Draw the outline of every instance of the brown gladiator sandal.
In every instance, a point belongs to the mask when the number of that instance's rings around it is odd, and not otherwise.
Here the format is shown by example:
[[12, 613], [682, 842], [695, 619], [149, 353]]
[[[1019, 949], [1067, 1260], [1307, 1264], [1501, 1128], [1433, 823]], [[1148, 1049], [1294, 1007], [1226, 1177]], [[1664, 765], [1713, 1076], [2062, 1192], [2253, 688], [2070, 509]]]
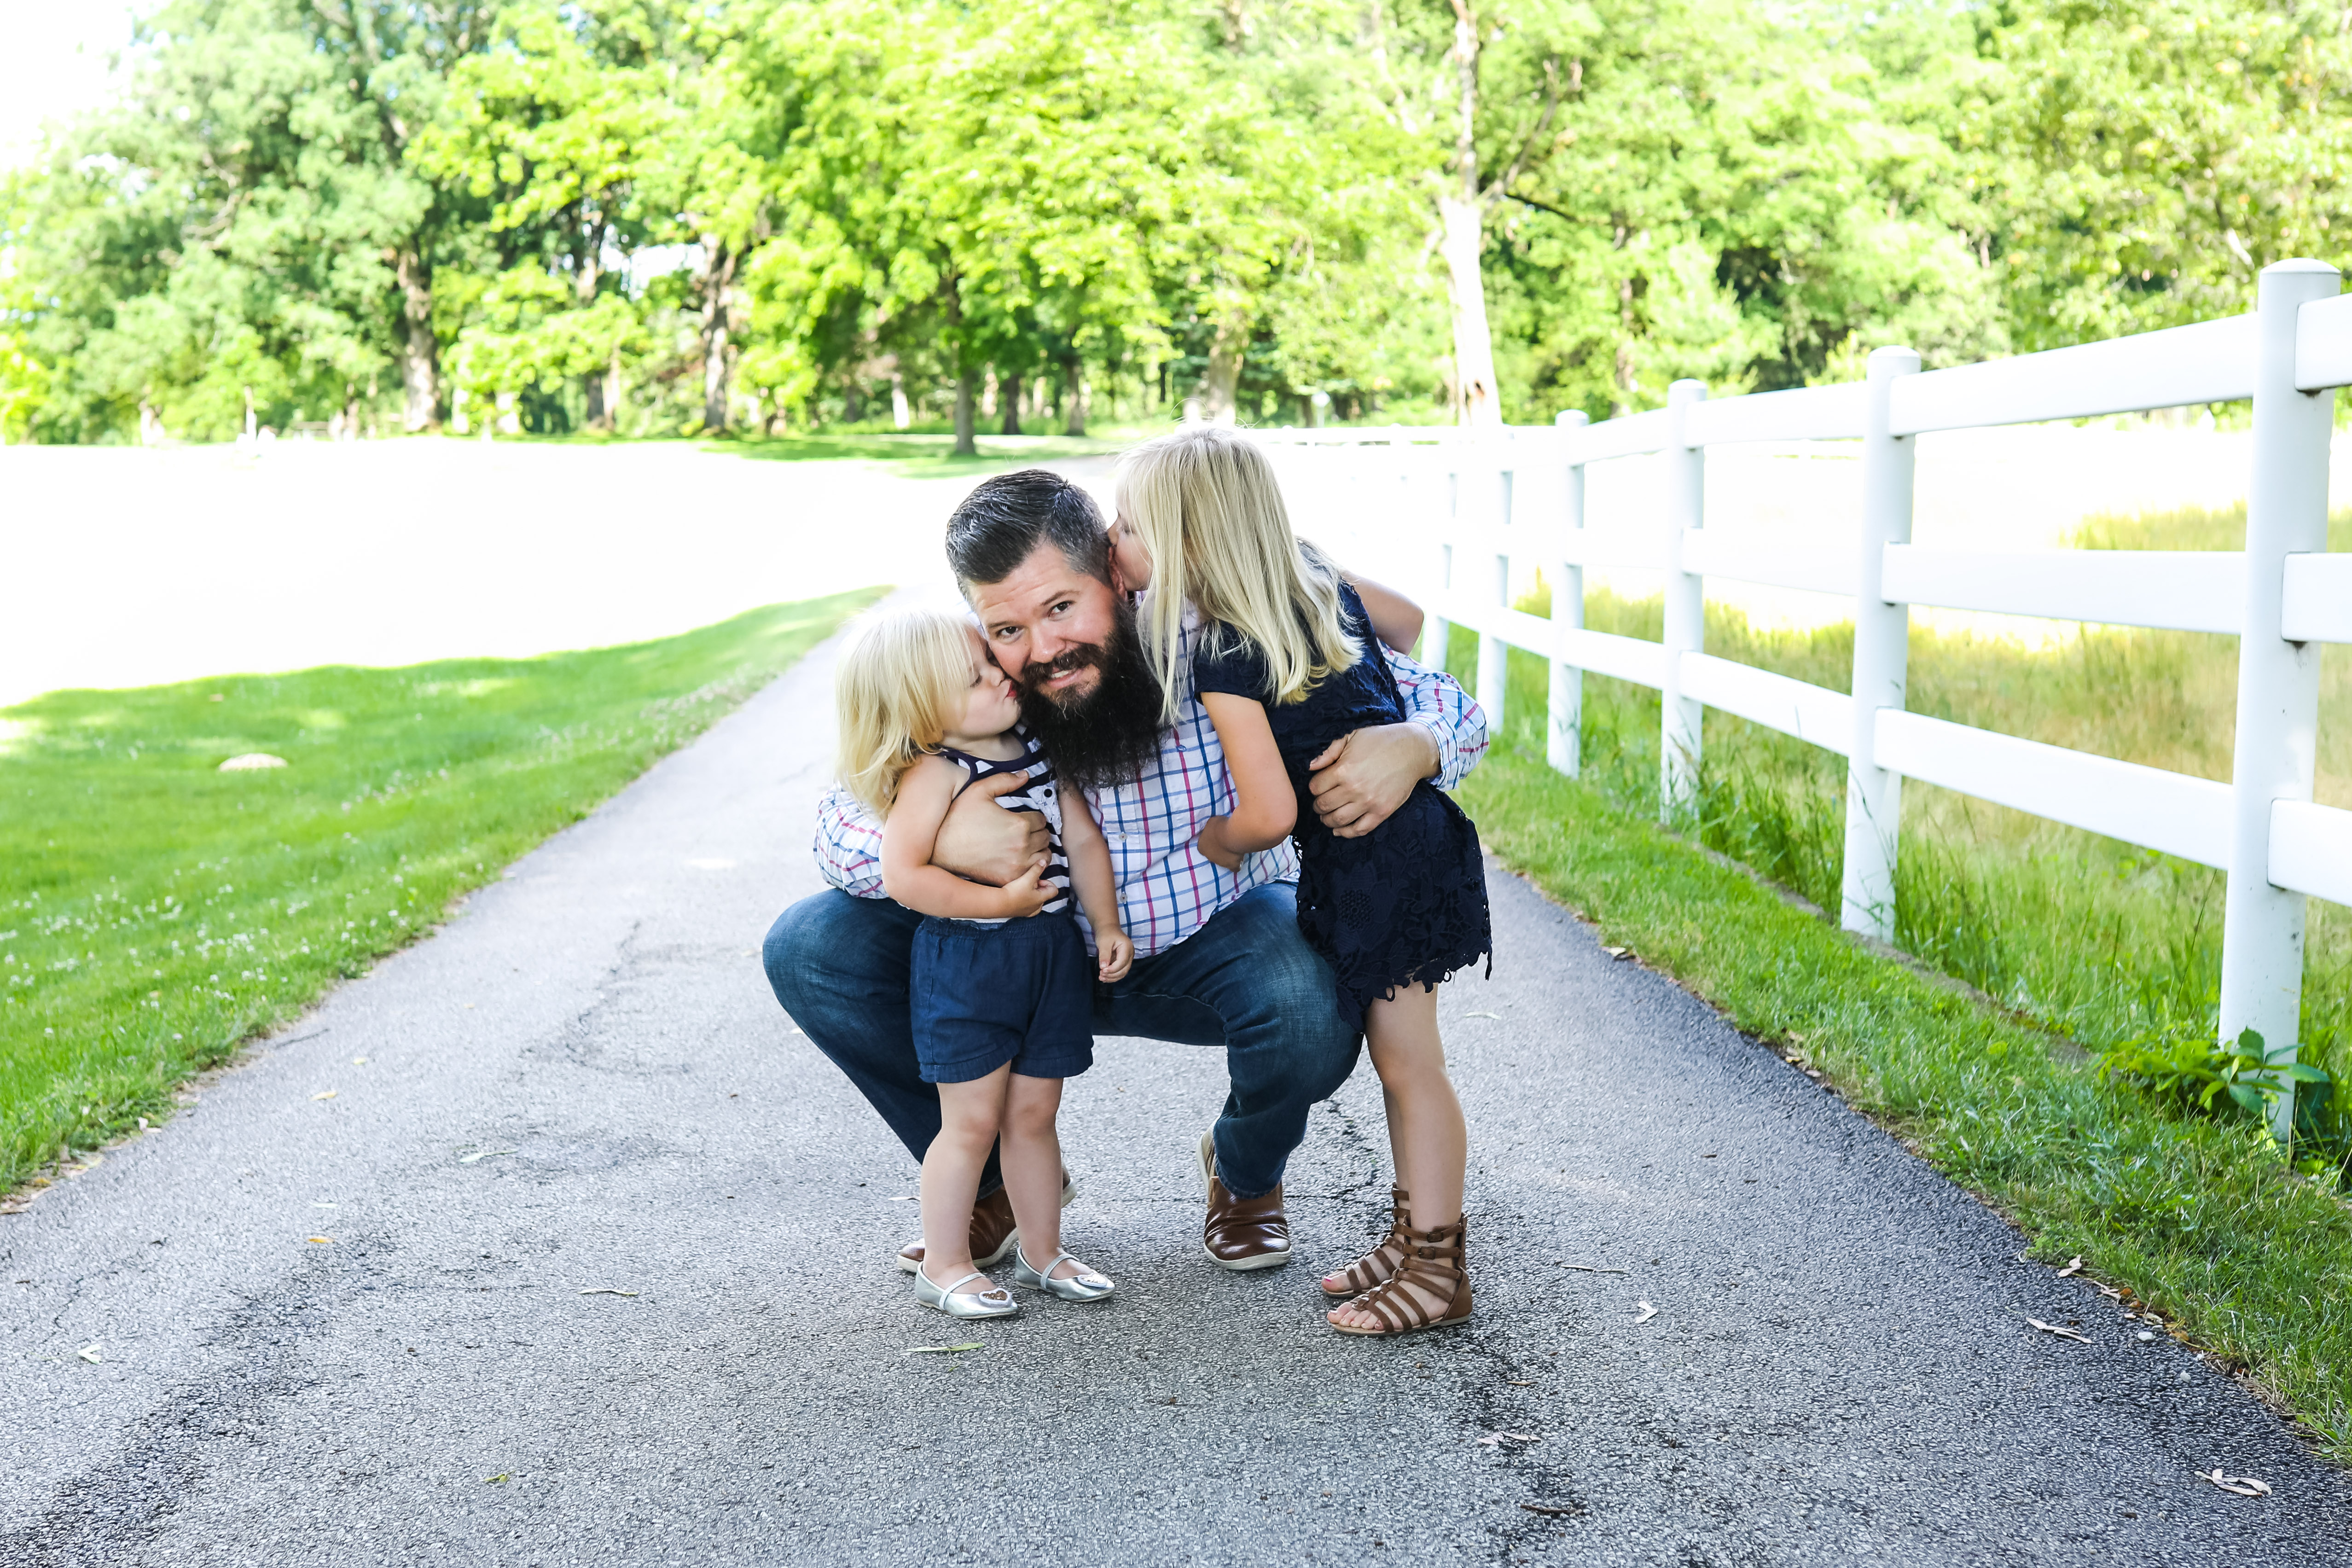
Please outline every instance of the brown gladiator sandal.
[[[1472, 1295], [1465, 1260], [1465, 1222], [1426, 1230], [1403, 1229], [1409, 1250], [1402, 1268], [1390, 1279], [1346, 1305], [1371, 1313], [1382, 1326], [1374, 1329], [1331, 1324], [1338, 1332], [1362, 1337], [1387, 1337], [1463, 1323], [1472, 1315]], [[1423, 1302], [1422, 1292], [1443, 1298], [1444, 1303], [1434, 1315]]]
[[[1334, 1299], [1350, 1299], [1386, 1282], [1397, 1270], [1405, 1255], [1409, 1211], [1408, 1193], [1401, 1186], [1392, 1186], [1392, 1223], [1389, 1234], [1376, 1247], [1355, 1261], [1341, 1274], [1326, 1277], [1320, 1287], [1327, 1297]], [[1336, 1290], [1328, 1281], [1334, 1276], [1347, 1282]]]

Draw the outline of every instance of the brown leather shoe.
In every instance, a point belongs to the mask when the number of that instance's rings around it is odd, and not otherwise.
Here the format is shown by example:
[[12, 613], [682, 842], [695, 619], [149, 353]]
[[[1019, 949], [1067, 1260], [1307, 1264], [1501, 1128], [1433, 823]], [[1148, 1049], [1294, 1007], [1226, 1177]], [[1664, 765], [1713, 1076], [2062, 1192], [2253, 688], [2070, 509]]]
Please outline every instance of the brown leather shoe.
[[[1017, 1245], [1019, 1237], [1007, 1191], [1001, 1187], [996, 1192], [978, 1199], [974, 1204], [971, 1231], [971, 1248], [975, 1267], [985, 1270], [1003, 1261]], [[919, 1270], [926, 1252], [919, 1236], [898, 1251], [895, 1260], [899, 1270], [912, 1274]], [[1074, 1181], [1066, 1173], [1061, 1197], [1061, 1206], [1067, 1207], [1077, 1195]]]
[[1229, 1271], [1250, 1271], [1281, 1266], [1290, 1259], [1290, 1239], [1280, 1184], [1255, 1198], [1237, 1199], [1228, 1193], [1216, 1173], [1213, 1133], [1203, 1133], [1200, 1147], [1200, 1167], [1208, 1200], [1203, 1236], [1204, 1251], [1212, 1262]]

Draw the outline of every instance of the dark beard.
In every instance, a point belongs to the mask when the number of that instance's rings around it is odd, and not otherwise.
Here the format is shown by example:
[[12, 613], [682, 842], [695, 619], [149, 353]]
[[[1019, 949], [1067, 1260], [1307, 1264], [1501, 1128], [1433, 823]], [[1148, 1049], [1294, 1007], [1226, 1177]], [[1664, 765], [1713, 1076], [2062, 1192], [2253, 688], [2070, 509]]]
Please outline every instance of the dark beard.
[[[1069, 647], [1046, 664], [1032, 664], [1023, 672], [1021, 703], [1024, 721], [1042, 744], [1062, 781], [1077, 788], [1097, 790], [1134, 782], [1162, 748], [1161, 689], [1143, 657], [1130, 606], [1118, 603], [1108, 647]], [[1041, 682], [1062, 671], [1087, 668], [1100, 671], [1093, 690], [1061, 700], [1039, 689]]]

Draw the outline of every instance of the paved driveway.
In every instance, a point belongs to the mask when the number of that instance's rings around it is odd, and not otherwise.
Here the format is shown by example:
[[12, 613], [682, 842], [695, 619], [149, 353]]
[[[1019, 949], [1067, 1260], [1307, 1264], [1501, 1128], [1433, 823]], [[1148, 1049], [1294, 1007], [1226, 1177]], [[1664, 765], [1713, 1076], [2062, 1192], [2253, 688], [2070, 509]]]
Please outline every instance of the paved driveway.
[[[1455, 1334], [1378, 1344], [1323, 1331], [1313, 1276], [1378, 1233], [1386, 1193], [1376, 1086], [1366, 1069], [1318, 1114], [1291, 1184], [1301, 1263], [1240, 1278], [1205, 1265], [1189, 1151], [1223, 1093], [1213, 1052], [1113, 1039], [1068, 1100], [1072, 1243], [1121, 1280], [1114, 1303], [1041, 1306], [976, 1332], [918, 1309], [887, 1258], [915, 1224], [912, 1168], [880, 1124], [772, 1005], [753, 952], [775, 910], [814, 886], [805, 832], [824, 765], [829, 648], [482, 895], [438, 937], [391, 961], [203, 1089], [201, 1104], [0, 1226], [0, 1563], [167, 1564], [948, 1563], [2344, 1563], [2352, 1491], [2252, 1399], [2166, 1340], [2145, 1344], [2088, 1286], [2019, 1261], [2016, 1233], [1662, 978], [1607, 959], [1579, 923], [1498, 870], [1496, 977], [1451, 986], [1444, 1006], [1473, 1128], [1472, 1238], [1481, 1315]], [[2214, 1466], [2266, 1479], [2275, 1496], [2242, 1500], [2196, 1478]], [[2089, 1345], [2033, 1332], [2026, 1317], [2079, 1326]]]

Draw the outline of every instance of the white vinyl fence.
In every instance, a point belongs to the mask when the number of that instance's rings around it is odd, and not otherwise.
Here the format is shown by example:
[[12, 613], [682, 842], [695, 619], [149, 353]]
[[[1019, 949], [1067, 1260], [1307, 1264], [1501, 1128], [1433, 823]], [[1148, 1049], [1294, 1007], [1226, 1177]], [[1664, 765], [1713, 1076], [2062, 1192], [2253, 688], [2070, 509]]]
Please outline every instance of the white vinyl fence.
[[[1443, 647], [1448, 620], [1480, 634], [1478, 697], [1497, 727], [1505, 715], [1507, 647], [1519, 647], [1550, 660], [1549, 761], [1564, 773], [1578, 770], [1581, 671], [1591, 670], [1659, 689], [1663, 697], [1661, 814], [1670, 818], [1693, 798], [1701, 758], [1701, 707], [1712, 706], [1849, 757], [1842, 923], [1882, 940], [1893, 934], [1901, 781], [1907, 776], [2228, 872], [2220, 1030], [2224, 1041], [2252, 1026], [2274, 1049], [2298, 1039], [2306, 895], [2352, 904], [2352, 813], [2313, 803], [2320, 644], [2352, 641], [2352, 555], [2326, 552], [2333, 388], [2352, 384], [2352, 303], [2333, 267], [2294, 259], [2264, 269], [2253, 313], [2118, 340], [1924, 374], [1913, 351], [1878, 349], [1863, 383], [1706, 400], [1703, 383], [1675, 382], [1664, 408], [1590, 426], [1580, 414], [1475, 439], [1430, 430], [1268, 432], [1268, 440], [1355, 447], [1354, 464], [1387, 450], [1398, 473], [1437, 471], [1449, 492], [1425, 579], [1410, 584], [1431, 611], [1428, 647]], [[2243, 552], [2051, 551], [2003, 553], [1921, 548], [1911, 544], [1916, 435], [2248, 399], [2253, 404], [2253, 466]], [[1916, 715], [1904, 708], [1911, 605], [2239, 636], [2242, 654], [2231, 785]], [[1704, 528], [1704, 458], [1714, 445], [1858, 438], [1864, 443], [1861, 518], [1850, 552], [1793, 552], [1710, 539]], [[1851, 696], [1707, 655], [1703, 645], [1704, 581], [1711, 576], [1851, 597], [1856, 628]], [[1586, 566], [1641, 566], [1666, 573], [1663, 643], [1598, 633], [1581, 626]], [[1583, 476], [1591, 463], [1662, 452], [1669, 470], [1664, 510], [1645, 526], [1587, 527]], [[1554, 516], [1517, 516], [1514, 478], [1541, 467], [1564, 470], [1566, 504]], [[1554, 590], [1549, 621], [1509, 606], [1512, 559], [1538, 564]]]

